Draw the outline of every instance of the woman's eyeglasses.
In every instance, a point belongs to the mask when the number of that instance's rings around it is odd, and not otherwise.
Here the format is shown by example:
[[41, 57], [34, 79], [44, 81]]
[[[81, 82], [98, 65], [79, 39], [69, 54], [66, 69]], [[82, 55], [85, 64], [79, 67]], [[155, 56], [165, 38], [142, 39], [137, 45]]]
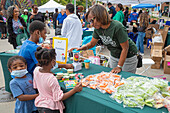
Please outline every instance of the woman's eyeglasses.
[[93, 23], [95, 18], [95, 17], [94, 17], [88, 22]]
[[36, 10], [38, 10], [38, 8], [33, 8]]

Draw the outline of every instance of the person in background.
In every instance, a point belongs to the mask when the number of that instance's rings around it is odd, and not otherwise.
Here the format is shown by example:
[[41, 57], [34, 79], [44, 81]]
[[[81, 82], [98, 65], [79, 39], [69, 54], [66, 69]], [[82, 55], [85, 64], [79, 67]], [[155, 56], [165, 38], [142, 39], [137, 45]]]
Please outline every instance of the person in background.
[[49, 21], [47, 20], [49, 20], [49, 14], [47, 10], [46, 11], [45, 16], [45, 20]]
[[57, 21], [57, 25], [62, 25], [64, 20], [67, 16], [63, 8], [61, 11], [62, 12], [58, 14]]
[[9, 72], [10, 70], [11, 75], [15, 77], [10, 82], [10, 88], [14, 98], [16, 98], [15, 109], [15, 113], [36, 113], [38, 112], [36, 106], [35, 108], [34, 100], [38, 95], [34, 89], [33, 88], [33, 79], [32, 75], [28, 73], [27, 68], [27, 63], [25, 59], [23, 57], [19, 56], [14, 56], [9, 59], [7, 64], [8, 68]]
[[162, 16], [162, 9], [160, 9], [159, 12], [159, 18], [163, 17]]
[[130, 18], [131, 22], [132, 22], [136, 23], [138, 18], [138, 13], [136, 13], [136, 9], [134, 9], [134, 12], [130, 14]]
[[[45, 24], [43, 22], [36, 20], [32, 22], [29, 27], [30, 33], [30, 38], [25, 41], [22, 45], [20, 50], [18, 54], [19, 56], [23, 56], [26, 60], [27, 62], [28, 72], [33, 75], [33, 72], [35, 68], [38, 64], [38, 62], [35, 57], [35, 54], [36, 50], [39, 46], [36, 44], [41, 43], [39, 44], [43, 43], [46, 38], [46, 33]], [[64, 67], [68, 69], [69, 68], [73, 68], [73, 65], [71, 64], [61, 64], [57, 67], [61, 68]]]
[[67, 4], [66, 7], [66, 14], [67, 16], [63, 23], [63, 25], [61, 31], [61, 35], [67, 38], [68, 38], [68, 50], [75, 47], [77, 48], [80, 47], [82, 38], [82, 33], [83, 35], [81, 22], [80, 20], [76, 14], [74, 14], [74, 5], [72, 4]]
[[144, 45], [143, 44], [145, 35], [145, 31], [149, 24], [149, 20], [147, 14], [145, 13], [141, 13], [139, 19], [140, 17], [139, 26], [135, 25], [134, 26], [135, 28], [136, 26], [138, 31], [138, 35], [137, 39], [136, 44], [138, 51], [140, 51], [140, 54], [143, 55], [144, 55]]
[[42, 13], [40, 12], [38, 12], [38, 6], [36, 5], [32, 5], [32, 10], [33, 12], [29, 15], [30, 23], [35, 20], [40, 20], [38, 21], [44, 22], [44, 17]]
[[17, 45], [18, 47], [16, 40], [17, 35], [22, 33], [24, 32], [24, 28], [25, 28], [27, 27], [25, 22], [23, 18], [19, 16], [19, 10], [18, 8], [14, 6], [10, 6], [9, 8], [8, 6], [8, 12], [7, 12], [8, 14], [7, 25], [9, 36], [8, 42], [13, 45], [14, 49], [16, 49]]
[[138, 18], [142, 12], [143, 13], [141, 9], [138, 14]]
[[79, 11], [80, 13], [80, 9], [77, 5], [76, 10], [76, 15], [77, 15], [79, 19], [81, 19], [80, 16]]
[[24, 19], [25, 23], [27, 23], [28, 19], [28, 10], [26, 9], [24, 9], [24, 13], [20, 16]]
[[128, 22], [129, 11], [129, 7], [126, 7], [124, 14], [124, 18], [126, 19], [126, 22]]
[[5, 7], [3, 6], [5, 5], [1, 5], [1, 9], [4, 17], [7, 18], [7, 11]]
[[[108, 50], [109, 50], [111, 55], [110, 58], [110, 67], [113, 68], [111, 72], [116, 73], [118, 73], [122, 71], [126, 71], [128, 72], [135, 73], [136, 72], [137, 62], [137, 57], [135, 54], [137, 53], [137, 49], [136, 46], [133, 41], [129, 38], [125, 27], [120, 22], [112, 20], [111, 19], [106, 9], [106, 8], [101, 5], [98, 4], [91, 7], [86, 14], [86, 20], [92, 24], [94, 26], [95, 30], [94, 29], [92, 40], [87, 44], [79, 48], [76, 49], [79, 50], [85, 50], [89, 49], [93, 47], [97, 44], [98, 40], [101, 39], [104, 45], [107, 46]], [[73, 49], [69, 50], [72, 51]]]
[[58, 7], [57, 9], [56, 7], [55, 12], [53, 16], [53, 24], [55, 30], [56, 28], [56, 22], [57, 24], [56, 20], [58, 16]]
[[116, 14], [113, 18], [113, 20], [116, 20], [122, 23], [123, 23], [124, 17], [123, 10], [122, 12], [123, 8], [123, 5], [119, 3], [116, 7], [117, 14], [116, 12]]
[[40, 65], [40, 68], [39, 66], [35, 68], [34, 73], [33, 85], [35, 89], [36, 89], [39, 91], [39, 95], [35, 100], [35, 105], [40, 113], [63, 113], [64, 105], [62, 101], [63, 101], [70, 97], [77, 92], [78, 92], [82, 91], [82, 87], [83, 88], [81, 83], [77, 83], [75, 87], [69, 91], [65, 93], [63, 93], [56, 77], [53, 75], [52, 70], [55, 68], [57, 68], [56, 64], [56, 54], [55, 49], [43, 49], [40, 47], [38, 47], [36, 53], [35, 51], [35, 56]]
[[111, 18], [112, 20], [114, 16], [115, 16], [116, 12], [116, 11], [113, 5], [109, 2], [107, 5], [108, 5], [109, 10], [109, 14]]
[[0, 10], [0, 25], [1, 35], [1, 39], [7, 39], [7, 33], [6, 22], [5, 18], [6, 19], [3, 15], [3, 13], [1, 9]]

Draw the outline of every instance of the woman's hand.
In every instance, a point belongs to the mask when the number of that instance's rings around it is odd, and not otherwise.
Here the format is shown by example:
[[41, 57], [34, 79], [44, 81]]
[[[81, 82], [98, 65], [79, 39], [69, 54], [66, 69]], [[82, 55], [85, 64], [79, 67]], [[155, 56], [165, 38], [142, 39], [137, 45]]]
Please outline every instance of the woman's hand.
[[78, 48], [71, 48], [69, 51], [68, 49], [69, 53], [73, 51], [75, 49], [77, 50]]
[[78, 51], [79, 51], [83, 50], [81, 46], [80, 48], [72, 48], [69, 50], [69, 53], [73, 51], [75, 49]]
[[133, 27], [137, 28], [137, 25], [135, 24], [134, 23]]
[[110, 71], [113, 73], [120, 73], [122, 69], [120, 67], [116, 67]]
[[74, 68], [73, 64], [66, 64], [65, 68], [68, 69], [73, 69]]
[[23, 26], [19, 26], [20, 29], [23, 30], [24, 30]]

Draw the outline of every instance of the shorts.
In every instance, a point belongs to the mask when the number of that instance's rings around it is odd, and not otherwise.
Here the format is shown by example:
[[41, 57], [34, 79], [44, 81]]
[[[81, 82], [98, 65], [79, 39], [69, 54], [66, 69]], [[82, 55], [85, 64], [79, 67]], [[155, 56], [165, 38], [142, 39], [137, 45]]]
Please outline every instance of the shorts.
[[1, 34], [7, 34], [7, 29], [5, 24], [1, 24], [0, 26]]
[[53, 110], [46, 108], [41, 107], [37, 107], [39, 113], [60, 113], [60, 111], [58, 110]]

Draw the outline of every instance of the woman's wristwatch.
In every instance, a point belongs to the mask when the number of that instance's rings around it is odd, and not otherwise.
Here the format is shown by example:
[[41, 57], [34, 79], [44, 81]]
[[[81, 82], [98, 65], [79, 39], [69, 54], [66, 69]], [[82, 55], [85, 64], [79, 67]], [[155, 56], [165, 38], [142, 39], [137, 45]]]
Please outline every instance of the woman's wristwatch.
[[116, 66], [122, 69], [122, 66], [118, 65]]

